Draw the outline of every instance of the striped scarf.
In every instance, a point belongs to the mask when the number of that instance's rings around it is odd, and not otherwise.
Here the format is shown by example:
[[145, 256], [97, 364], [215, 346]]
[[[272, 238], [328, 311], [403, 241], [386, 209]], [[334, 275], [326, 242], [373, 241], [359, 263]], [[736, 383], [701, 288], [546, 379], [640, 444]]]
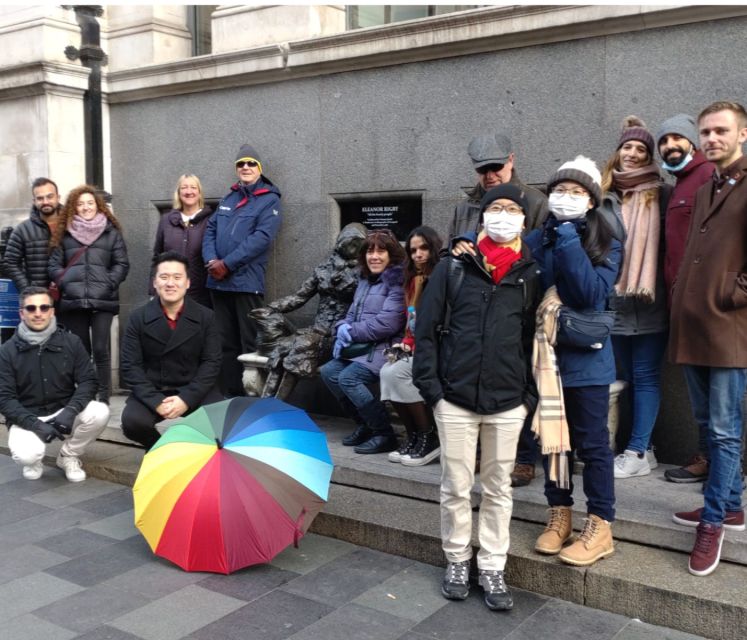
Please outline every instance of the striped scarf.
[[537, 321], [533, 344], [532, 363], [533, 373], [539, 395], [539, 404], [532, 421], [532, 431], [540, 441], [542, 454], [548, 456], [549, 468], [549, 479], [557, 483], [559, 488], [569, 488], [570, 477], [567, 453], [571, 450], [569, 431], [565, 413], [562, 389], [562, 384], [554, 347], [557, 335], [558, 316], [562, 302], [558, 296], [556, 287], [552, 286], [546, 292], [536, 314]]

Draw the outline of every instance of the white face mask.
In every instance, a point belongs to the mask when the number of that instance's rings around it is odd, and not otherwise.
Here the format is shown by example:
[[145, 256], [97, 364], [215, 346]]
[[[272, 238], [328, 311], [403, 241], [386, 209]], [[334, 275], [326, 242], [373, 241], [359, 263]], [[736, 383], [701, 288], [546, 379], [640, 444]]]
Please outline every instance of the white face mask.
[[549, 206], [556, 218], [560, 221], [565, 221], [577, 219], [584, 217], [589, 209], [590, 197], [588, 196], [577, 198], [572, 197], [569, 193], [561, 194], [551, 193], [549, 197]]
[[512, 241], [521, 234], [524, 224], [525, 216], [510, 214], [504, 211], [499, 213], [489, 212], [485, 211], [483, 215], [484, 219], [484, 228], [488, 236], [496, 243], [507, 243]]

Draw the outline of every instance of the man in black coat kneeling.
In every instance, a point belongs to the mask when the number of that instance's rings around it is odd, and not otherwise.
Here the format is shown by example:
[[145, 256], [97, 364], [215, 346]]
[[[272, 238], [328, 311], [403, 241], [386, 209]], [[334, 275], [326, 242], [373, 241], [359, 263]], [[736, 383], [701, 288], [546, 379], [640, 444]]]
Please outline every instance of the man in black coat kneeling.
[[131, 314], [122, 345], [120, 371], [122, 379], [131, 390], [122, 415], [122, 428], [126, 437], [141, 444], [149, 451], [161, 436], [154, 426], [159, 422], [187, 415], [204, 404], [220, 401], [223, 397], [215, 386], [222, 360], [221, 340], [211, 310], [186, 297], [190, 284], [187, 259], [176, 251], [161, 253], [155, 260], [154, 286], [157, 296]]

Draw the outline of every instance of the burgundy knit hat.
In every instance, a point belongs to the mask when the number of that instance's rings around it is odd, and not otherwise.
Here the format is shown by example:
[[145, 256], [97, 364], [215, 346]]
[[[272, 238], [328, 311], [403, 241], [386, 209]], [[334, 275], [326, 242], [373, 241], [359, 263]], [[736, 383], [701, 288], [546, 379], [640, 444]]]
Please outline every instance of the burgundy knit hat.
[[655, 157], [654, 156], [655, 143], [652, 135], [648, 130], [645, 123], [638, 117], [632, 115], [626, 117], [623, 122], [622, 130], [617, 149], [618, 149], [626, 142], [632, 140], [642, 142], [646, 147], [651, 158]]

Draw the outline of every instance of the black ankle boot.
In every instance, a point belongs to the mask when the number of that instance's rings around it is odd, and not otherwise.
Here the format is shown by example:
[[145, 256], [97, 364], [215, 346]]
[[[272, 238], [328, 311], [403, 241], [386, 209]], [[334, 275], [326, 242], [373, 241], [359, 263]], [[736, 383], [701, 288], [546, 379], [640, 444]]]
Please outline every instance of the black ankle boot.
[[416, 443], [410, 452], [410, 455], [402, 459], [402, 464], [406, 466], [420, 466], [425, 465], [436, 459], [440, 456], [440, 445], [437, 430], [433, 427], [430, 431], [418, 434], [418, 438]]
[[355, 430], [350, 434], [342, 439], [342, 444], [345, 446], [354, 446], [359, 445], [368, 440], [374, 434], [366, 425], [357, 425]]
[[382, 435], [376, 434], [366, 441], [354, 448], [354, 452], [360, 454], [369, 454], [386, 453], [395, 450], [398, 446], [398, 441], [395, 435]]

